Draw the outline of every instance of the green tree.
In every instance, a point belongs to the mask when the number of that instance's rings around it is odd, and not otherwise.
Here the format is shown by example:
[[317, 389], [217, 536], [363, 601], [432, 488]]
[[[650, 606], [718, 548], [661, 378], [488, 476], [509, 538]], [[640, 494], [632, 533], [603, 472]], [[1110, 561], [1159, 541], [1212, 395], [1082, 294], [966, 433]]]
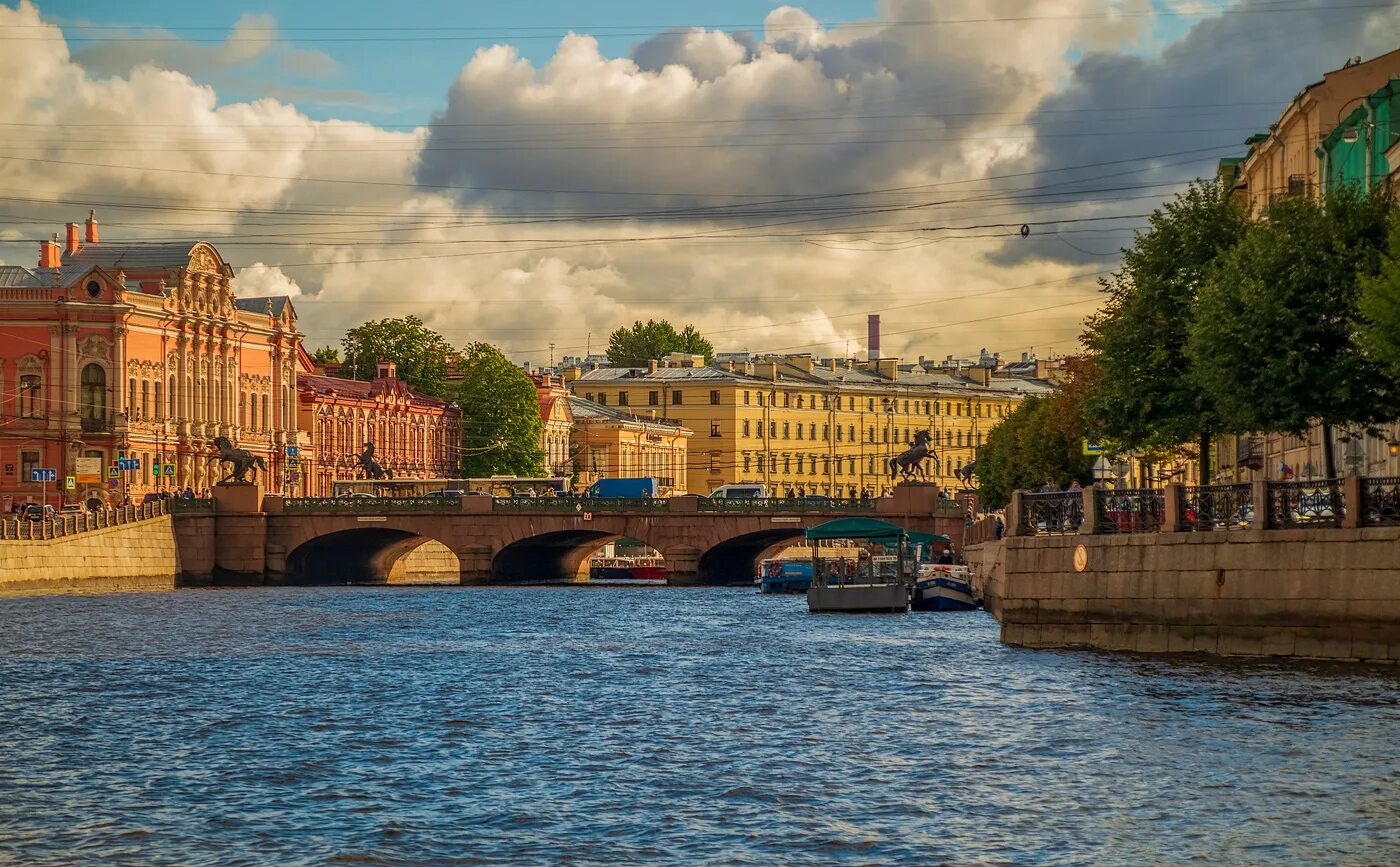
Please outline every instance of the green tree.
[[1187, 344], [1199, 297], [1212, 265], [1238, 242], [1248, 226], [1246, 212], [1222, 183], [1198, 181], [1149, 216], [1150, 230], [1138, 235], [1132, 247], [1124, 251], [1123, 268], [1103, 284], [1110, 299], [1102, 312], [1089, 320], [1084, 340], [1102, 374], [1086, 400], [1084, 414], [1097, 439], [1107, 439], [1131, 449], [1162, 450], [1190, 441], [1200, 442], [1201, 478], [1208, 479], [1210, 434], [1220, 426], [1211, 394], [1199, 388], [1193, 378]]
[[977, 453], [976, 470], [980, 499], [987, 506], [994, 509], [1006, 507], [1014, 490], [1037, 490], [1049, 479], [1063, 488], [1075, 480], [1085, 485], [1092, 481], [1094, 458], [1083, 454], [1082, 444], [1084, 433], [1076, 411], [1070, 405], [1074, 399], [1061, 393], [1046, 397], [1032, 396], [1023, 401], [1009, 416], [994, 427]]
[[312, 355], [312, 362], [319, 364], [326, 364], [337, 363], [340, 361], [339, 350], [330, 346], [324, 346], [315, 350]]
[[503, 355], [497, 347], [478, 341], [466, 347], [460, 366], [462, 376], [455, 393], [462, 413], [462, 454], [461, 467], [464, 477], [476, 478], [499, 474], [531, 477], [543, 473], [544, 456], [541, 446], [542, 423], [535, 385], [528, 375]]
[[418, 317], [411, 316], [367, 322], [349, 331], [342, 340], [345, 362], [342, 373], [350, 378], [367, 381], [375, 378], [378, 361], [382, 359], [394, 362], [397, 368], [397, 376], [414, 388], [431, 396], [442, 398], [448, 394], [447, 374], [453, 349], [440, 334], [426, 327]]
[[1371, 357], [1385, 366], [1391, 379], [1400, 382], [1400, 211], [1395, 211], [1390, 218], [1387, 254], [1382, 258], [1378, 273], [1362, 277], [1359, 305], [1363, 318], [1361, 337], [1363, 344]]
[[703, 355], [707, 364], [713, 356], [713, 346], [690, 324], [678, 333], [668, 320], [648, 320], [645, 324], [638, 320], [629, 328], [619, 328], [610, 334], [607, 355], [610, 365], [621, 367], [643, 367], [651, 360], [658, 360], [667, 354], [674, 352]]
[[1323, 424], [1327, 474], [1336, 475], [1331, 432], [1335, 425], [1365, 425], [1395, 417], [1397, 385], [1361, 347], [1361, 279], [1377, 272], [1386, 243], [1390, 201], [1382, 196], [1364, 196], [1344, 189], [1321, 203], [1287, 198], [1269, 206], [1262, 221], [1252, 225], [1238, 244], [1222, 256], [1208, 278], [1192, 325], [1189, 344], [1194, 382], [1214, 401], [1224, 432], [1276, 431], [1302, 434], [1315, 419]]

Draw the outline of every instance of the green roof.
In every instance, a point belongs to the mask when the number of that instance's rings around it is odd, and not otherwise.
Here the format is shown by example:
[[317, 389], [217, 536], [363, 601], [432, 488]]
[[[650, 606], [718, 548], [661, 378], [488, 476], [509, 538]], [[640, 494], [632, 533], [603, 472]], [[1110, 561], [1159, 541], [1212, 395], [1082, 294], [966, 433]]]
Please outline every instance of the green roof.
[[896, 543], [906, 536], [904, 529], [896, 525], [874, 519], [853, 517], [833, 520], [806, 530], [805, 535], [808, 540], [857, 539]]
[[918, 531], [909, 531], [908, 536], [911, 543], [925, 545], [930, 545], [936, 542], [951, 542], [951, 538], [943, 534], [938, 534], [926, 533]]

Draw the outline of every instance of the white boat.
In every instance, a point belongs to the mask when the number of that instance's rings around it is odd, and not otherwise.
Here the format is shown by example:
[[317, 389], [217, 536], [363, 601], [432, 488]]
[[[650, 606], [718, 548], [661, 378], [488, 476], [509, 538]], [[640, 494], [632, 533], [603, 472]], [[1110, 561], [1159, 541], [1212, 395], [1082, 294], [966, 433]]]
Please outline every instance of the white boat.
[[972, 588], [970, 570], [966, 565], [922, 564], [919, 569], [913, 593], [912, 607], [916, 610], [929, 611], [945, 611], [972, 610], [978, 607]]

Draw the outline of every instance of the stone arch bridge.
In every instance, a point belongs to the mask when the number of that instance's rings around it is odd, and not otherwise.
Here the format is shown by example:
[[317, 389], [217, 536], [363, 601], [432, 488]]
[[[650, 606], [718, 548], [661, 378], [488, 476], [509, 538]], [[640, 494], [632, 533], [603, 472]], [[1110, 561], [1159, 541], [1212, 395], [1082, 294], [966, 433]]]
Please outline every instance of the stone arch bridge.
[[252, 486], [220, 488], [213, 501], [175, 501], [175, 530], [183, 579], [188, 583], [385, 583], [396, 562], [430, 540], [439, 542], [455, 555], [463, 585], [537, 580], [574, 580], [585, 561], [609, 541], [632, 537], [662, 553], [673, 583], [730, 584], [751, 582], [757, 560], [801, 539], [803, 530], [834, 518], [856, 514], [870, 515], [914, 530], [948, 534], [960, 548], [965, 523], [963, 503], [940, 499], [933, 485], [904, 485], [891, 497], [864, 503], [825, 503], [820, 501], [710, 502], [693, 496], [650, 501], [545, 499], [494, 500], [486, 497], [399, 500], [379, 499], [302, 500], [260, 496]]

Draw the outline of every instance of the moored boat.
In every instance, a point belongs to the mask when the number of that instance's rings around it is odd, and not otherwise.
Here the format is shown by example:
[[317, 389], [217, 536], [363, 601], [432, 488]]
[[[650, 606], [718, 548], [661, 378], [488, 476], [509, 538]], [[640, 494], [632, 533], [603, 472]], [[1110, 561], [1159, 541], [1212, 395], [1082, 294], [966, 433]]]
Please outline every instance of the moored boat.
[[970, 572], [967, 566], [940, 564], [925, 564], [920, 567], [913, 593], [912, 604], [913, 610], [928, 611], [950, 611], [973, 610], [979, 607], [972, 589]]
[[589, 563], [589, 583], [624, 584], [652, 584], [665, 585], [668, 580], [668, 574], [664, 562], [651, 559], [623, 557], [595, 558]]
[[[807, 591], [808, 608], [811, 613], [908, 612], [914, 580], [912, 552], [906, 532], [896, 525], [868, 518], [845, 518], [827, 522], [806, 531], [805, 536], [812, 548], [813, 579]], [[822, 560], [817, 552], [820, 541], [837, 539], [859, 542], [862, 548], [856, 560]]]
[[780, 558], [762, 560], [757, 581], [761, 594], [785, 594], [806, 593], [812, 582], [813, 567], [811, 562]]

